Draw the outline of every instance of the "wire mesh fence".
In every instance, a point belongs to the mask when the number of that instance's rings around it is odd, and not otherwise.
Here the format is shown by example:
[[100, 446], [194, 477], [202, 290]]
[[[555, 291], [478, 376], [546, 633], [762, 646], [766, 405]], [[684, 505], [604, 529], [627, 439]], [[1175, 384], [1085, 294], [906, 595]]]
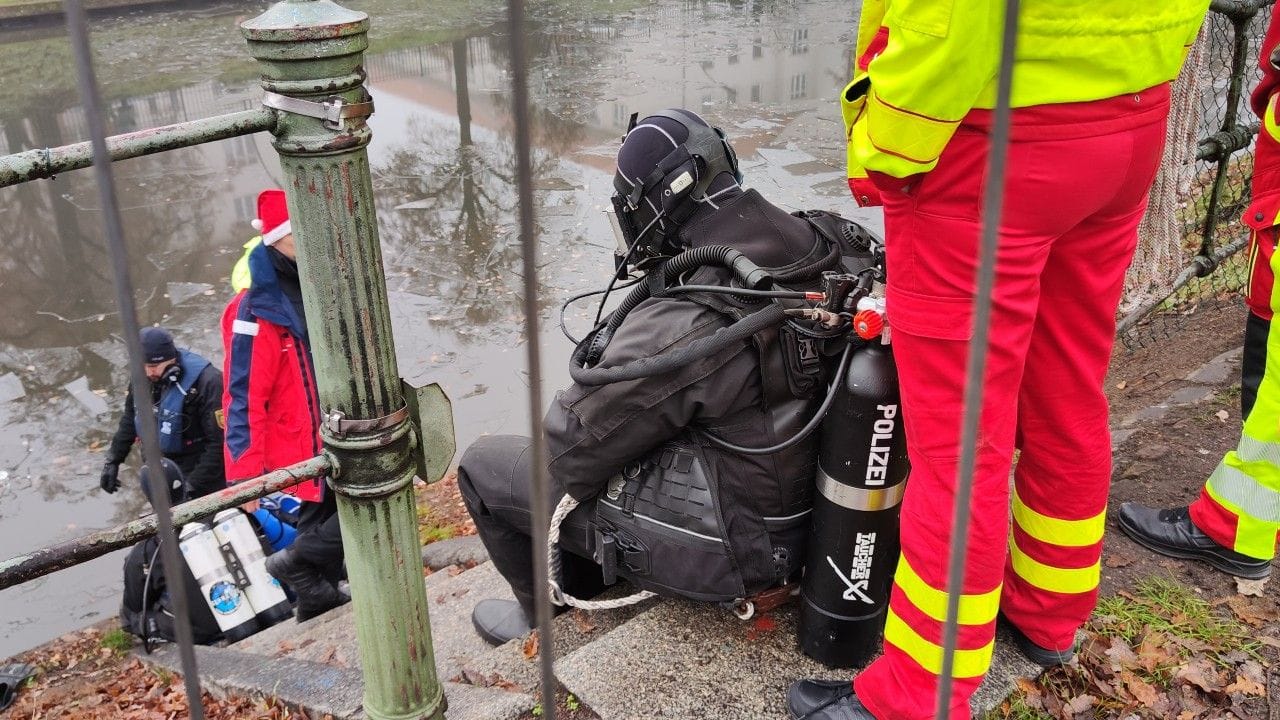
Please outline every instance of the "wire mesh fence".
[[[1126, 282], [1125, 298], [1121, 306], [1121, 340], [1132, 350], [1184, 332], [1200, 310], [1240, 304], [1248, 273], [1248, 229], [1239, 219], [1249, 200], [1253, 161], [1252, 140], [1259, 122], [1249, 106], [1249, 97], [1261, 77], [1257, 59], [1273, 1], [1214, 4], [1175, 90], [1167, 151], [1142, 230], [1138, 252]], [[1240, 147], [1209, 153], [1220, 146], [1209, 141], [1215, 137], [1232, 137]]]

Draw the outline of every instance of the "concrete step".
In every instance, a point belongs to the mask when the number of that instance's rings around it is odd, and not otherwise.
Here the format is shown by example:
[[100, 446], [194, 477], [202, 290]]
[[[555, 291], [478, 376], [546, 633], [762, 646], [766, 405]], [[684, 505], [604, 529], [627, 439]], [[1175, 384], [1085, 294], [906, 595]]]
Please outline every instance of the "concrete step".
[[[850, 672], [829, 669], [801, 654], [796, 643], [797, 610], [794, 604], [750, 621], [742, 621], [716, 606], [685, 601], [666, 600], [558, 660], [554, 668], [561, 683], [605, 720], [647, 720], [654, 717], [676, 717], [688, 720], [757, 720], [789, 717], [785, 705], [785, 691], [791, 681], [810, 677], [841, 679], [852, 677]], [[999, 638], [990, 675], [971, 703], [975, 718], [999, 704], [1013, 688], [1017, 677], [1033, 677], [1041, 670], [1021, 656], [1008, 638]]]
[[[476, 655], [462, 666], [462, 679], [476, 685], [513, 687], [524, 692], [536, 693], [540, 679], [537, 658], [525, 656], [523, 640], [515, 640], [487, 653]], [[574, 609], [553, 618], [553, 633], [555, 657], [562, 658], [600, 638], [655, 605], [659, 601], [651, 599], [639, 604], [613, 610], [588, 612]], [[624, 583], [605, 592], [597, 599], [613, 599], [634, 593], [635, 589]]]
[[[453, 575], [446, 571], [433, 573], [425, 579], [439, 677], [445, 680], [456, 676], [461, 672], [460, 660], [490, 649], [471, 631], [469, 616], [473, 601], [464, 607], [457, 600], [472, 595], [472, 589], [478, 586], [486, 589], [479, 597], [503, 596], [511, 598], [505, 582], [486, 563], [472, 571]], [[356, 642], [352, 604], [347, 604], [301, 624], [290, 619], [235, 644], [237, 650], [276, 657], [323, 663], [360, 670], [360, 661]], [[465, 619], [465, 632], [453, 631]], [[492, 584], [493, 592], [487, 589]]]
[[[216, 697], [228, 696], [273, 698], [288, 707], [307, 711], [313, 717], [331, 716], [335, 720], [362, 720], [366, 717], [362, 709], [363, 681], [360, 672], [354, 669], [287, 658], [275, 658], [239, 651], [233, 648], [196, 647], [196, 658], [202, 688]], [[535, 705], [534, 697], [525, 694], [444, 681], [442, 685], [448, 707], [448, 720], [516, 720]], [[176, 646], [166, 646], [149, 656], [138, 655], [145, 662], [180, 674], [181, 665]]]
[[[784, 692], [791, 681], [808, 677], [848, 679], [850, 672], [829, 670], [800, 653], [796, 644], [797, 613], [794, 604], [746, 622], [716, 606], [679, 600], [650, 600], [639, 605], [611, 611], [568, 612], [554, 619], [556, 674], [561, 683], [605, 720], [637, 720], [658, 717], [716, 720], [756, 720], [787, 717]], [[228, 648], [202, 648], [201, 678], [207, 687], [276, 696], [285, 702], [337, 718], [358, 717], [362, 688], [352, 612], [349, 605], [300, 625], [290, 621]], [[469, 615], [477, 601], [494, 597], [512, 599], [509, 587], [489, 562], [453, 576], [441, 571], [426, 579], [437, 670], [450, 703], [449, 720], [508, 720], [532, 709], [539, 678], [536, 657], [526, 657], [521, 640], [492, 649], [473, 631]], [[999, 704], [1013, 690], [1017, 677], [1034, 677], [1040, 670], [1022, 657], [1008, 638], [999, 635], [991, 671], [972, 703], [975, 718]], [[608, 596], [620, 596], [631, 591], [625, 586], [611, 590]]]

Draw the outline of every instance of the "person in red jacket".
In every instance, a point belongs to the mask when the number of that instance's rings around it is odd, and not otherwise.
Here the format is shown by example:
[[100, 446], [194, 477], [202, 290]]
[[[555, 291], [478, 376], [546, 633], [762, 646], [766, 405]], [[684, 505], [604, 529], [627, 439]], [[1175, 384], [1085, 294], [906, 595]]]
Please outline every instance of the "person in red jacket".
[[[249, 252], [248, 265], [252, 284], [233, 298], [223, 314], [222, 329], [225, 355], [223, 408], [226, 422], [225, 461], [227, 479], [234, 483], [314, 457], [322, 451], [319, 435], [320, 411], [292, 235], [283, 190], [262, 191], [257, 202], [262, 243]], [[345, 602], [348, 598], [336, 585], [342, 574], [343, 552], [335, 498], [320, 479], [311, 479], [286, 490], [304, 501], [295, 544], [267, 558], [267, 570], [297, 594], [297, 620], [301, 622]]]

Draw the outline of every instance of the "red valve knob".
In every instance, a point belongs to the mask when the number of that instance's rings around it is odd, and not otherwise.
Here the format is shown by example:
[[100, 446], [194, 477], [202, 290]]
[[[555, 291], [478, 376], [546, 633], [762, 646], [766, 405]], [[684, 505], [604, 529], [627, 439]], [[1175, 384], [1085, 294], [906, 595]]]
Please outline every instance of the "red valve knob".
[[884, 321], [881, 315], [877, 311], [869, 309], [864, 309], [857, 312], [852, 319], [852, 324], [855, 332], [861, 339], [868, 340], [878, 337], [881, 333], [884, 327]]

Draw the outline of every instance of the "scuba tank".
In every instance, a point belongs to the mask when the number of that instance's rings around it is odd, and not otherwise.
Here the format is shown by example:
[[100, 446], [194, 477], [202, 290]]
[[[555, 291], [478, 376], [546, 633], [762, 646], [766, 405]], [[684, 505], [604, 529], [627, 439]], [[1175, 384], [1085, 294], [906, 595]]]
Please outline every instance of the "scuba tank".
[[214, 532], [231, 573], [246, 596], [252, 609], [256, 612], [256, 619], [260, 628], [264, 629], [293, 615], [290, 604], [279, 582], [265, 570], [265, 558], [261, 542], [245, 514], [237, 509], [229, 509], [218, 513], [214, 519]]
[[179, 540], [179, 548], [200, 589], [200, 595], [210, 608], [225, 638], [231, 643], [256, 633], [259, 629], [254, 610], [227, 567], [214, 532], [208, 525], [201, 523], [189, 523], [183, 527]]
[[805, 572], [802, 585], [798, 636], [803, 653], [831, 667], [861, 667], [879, 649], [899, 550], [898, 529], [899, 508], [909, 469], [900, 409], [898, 383], [887, 329], [883, 329], [882, 302], [863, 298], [853, 321], [859, 335], [874, 340], [854, 353], [835, 402], [820, 426], [818, 473]]
[[273, 507], [269, 507], [264, 496], [261, 507], [253, 512], [253, 519], [257, 520], [257, 527], [262, 528], [262, 535], [271, 548], [271, 552], [279, 552], [290, 546], [298, 535], [298, 530], [280, 518], [279, 511], [273, 511]]

